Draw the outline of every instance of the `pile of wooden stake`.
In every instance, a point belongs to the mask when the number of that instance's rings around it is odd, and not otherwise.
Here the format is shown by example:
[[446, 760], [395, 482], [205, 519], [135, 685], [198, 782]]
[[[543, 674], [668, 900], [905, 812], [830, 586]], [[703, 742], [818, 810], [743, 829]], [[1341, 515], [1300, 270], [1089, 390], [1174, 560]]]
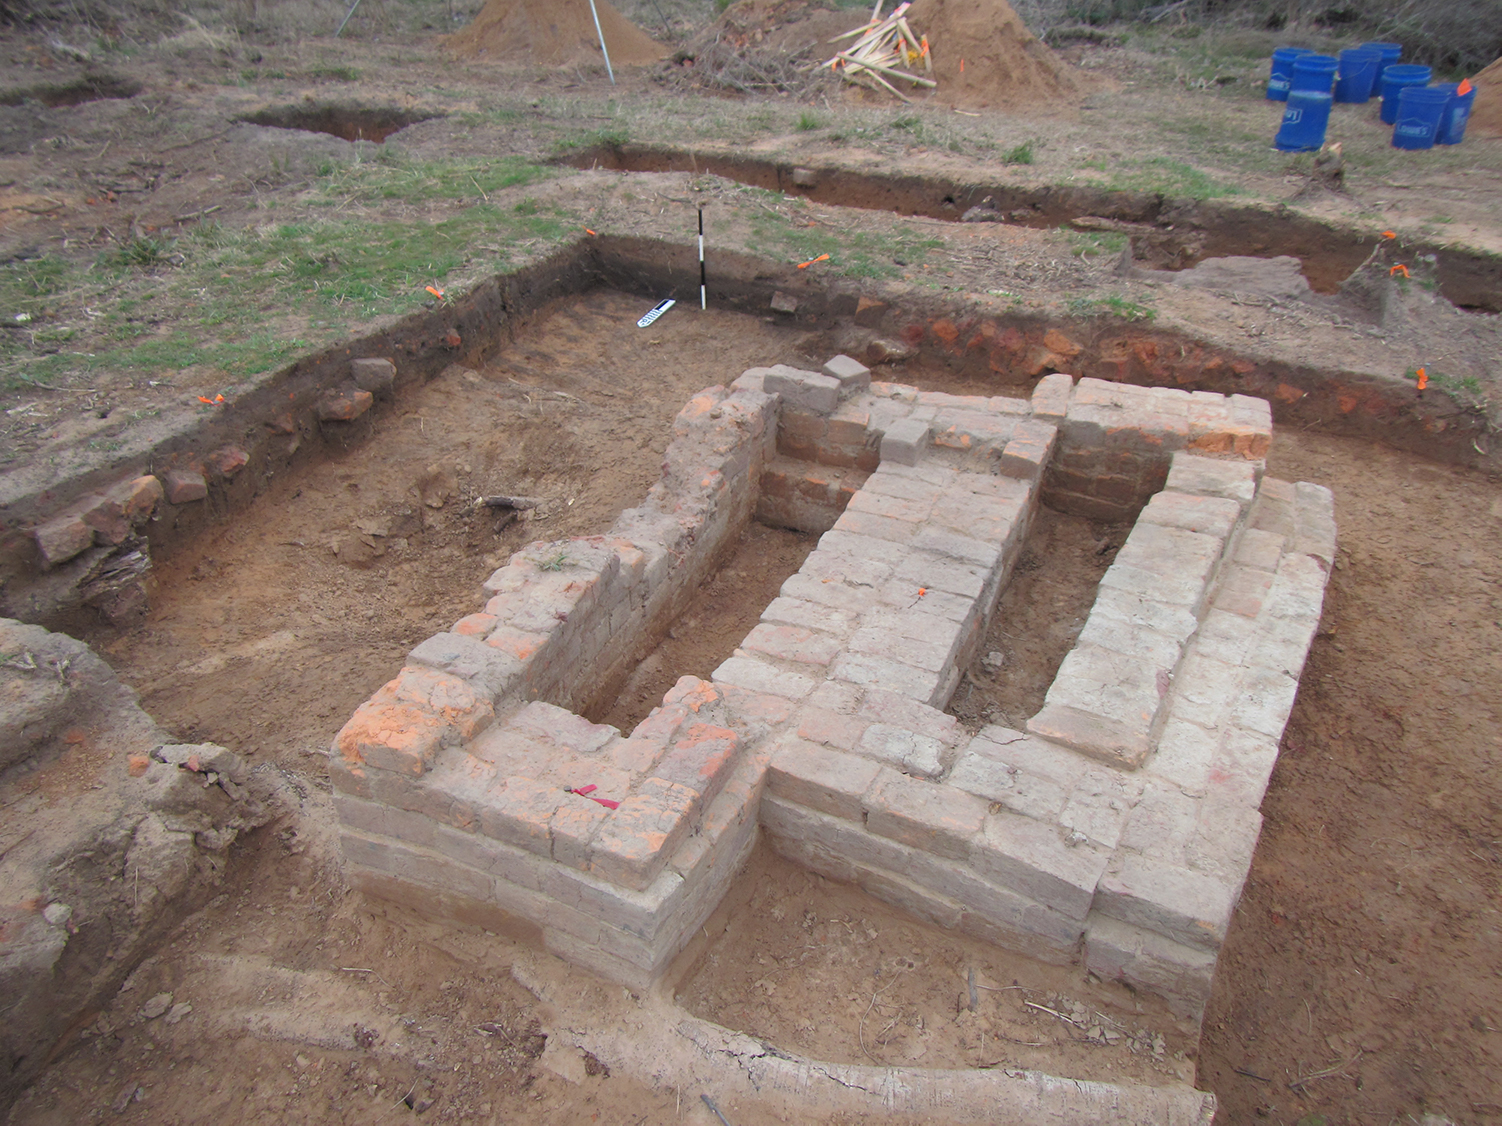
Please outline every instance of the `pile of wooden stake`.
[[[880, 16], [885, 0], [876, 0], [870, 21], [865, 25], [832, 39], [832, 43], [856, 37], [855, 45], [838, 53], [821, 65], [833, 69], [847, 81], [873, 88], [883, 88], [906, 103], [912, 101], [887, 79], [892, 79], [927, 88], [936, 88], [937, 84], [932, 78], [932, 61], [927, 37], [916, 37], [903, 15], [911, 5], [904, 1], [885, 19]], [[921, 59], [925, 76], [903, 68], [915, 68]]]

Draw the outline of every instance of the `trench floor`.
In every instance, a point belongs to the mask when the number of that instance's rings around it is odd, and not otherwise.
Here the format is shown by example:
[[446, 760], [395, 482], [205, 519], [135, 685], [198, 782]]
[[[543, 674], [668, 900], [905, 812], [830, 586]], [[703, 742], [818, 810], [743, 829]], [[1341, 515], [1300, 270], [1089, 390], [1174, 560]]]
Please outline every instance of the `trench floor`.
[[[1263, 839], [1227, 943], [1196, 1063], [1198, 1085], [1216, 1091], [1228, 1121], [1388, 1120], [1390, 1108], [1416, 1104], [1476, 1122], [1502, 1115], [1496, 1055], [1502, 1048], [1502, 945], [1498, 915], [1502, 862], [1495, 770], [1502, 727], [1494, 686], [1502, 679], [1502, 491], [1493, 480], [1351, 440], [1291, 429], [1277, 434], [1268, 472], [1334, 488], [1342, 543], [1324, 615], [1266, 803]], [[692, 392], [758, 363], [806, 362], [801, 339], [752, 318], [675, 311], [647, 332], [634, 329], [642, 300], [602, 291], [564, 302], [480, 373], [449, 372], [406, 402], [368, 443], [328, 457], [157, 569], [151, 618], [134, 633], [90, 639], [142, 694], [144, 707], [183, 738], [214, 740], [298, 775], [314, 812], [324, 811], [321, 751], [353, 708], [394, 672], [406, 647], [477, 606], [481, 579], [522, 542], [602, 530], [655, 479], [673, 415]], [[118, 1026], [63, 1054], [12, 1115], [11, 1122], [78, 1122], [108, 1107], [126, 1081], [141, 1080], [155, 1121], [201, 1121], [207, 1105], [244, 1116], [283, 1112], [314, 1124], [352, 1121], [350, 1108], [394, 1104], [412, 1068], [319, 1048], [312, 1025], [296, 1040], [249, 1041], [231, 1026], [226, 974], [186, 955], [215, 949], [336, 976], [360, 1005], [435, 1022], [433, 1057], [450, 1065], [443, 1096], [458, 1120], [498, 1121], [536, 1104], [531, 1121], [577, 1121], [598, 1110], [602, 1122], [658, 1120], [674, 1098], [599, 1075], [567, 1088], [522, 1051], [487, 1080], [495, 1036], [476, 1035], [470, 1020], [488, 1005], [516, 1044], [528, 1029], [526, 1002], [504, 978], [505, 946], [492, 944], [486, 970], [460, 975], [442, 935], [400, 912], [366, 913], [316, 859], [328, 842], [263, 837], [240, 854], [223, 902], [190, 920], [117, 1003]], [[780, 985], [776, 1005], [817, 1026], [843, 1019], [852, 994], [875, 992], [867, 965], [845, 979], [800, 991]], [[496, 531], [466, 500], [490, 491], [535, 492], [549, 498], [536, 523]], [[153, 990], [174, 990], [196, 1010], [176, 1031], [128, 1019]], [[765, 1001], [765, 989], [744, 973], [723, 983], [722, 1011], [729, 1015]], [[960, 394], [980, 388], [917, 369], [890, 377]], [[952, 980], [921, 1016], [928, 1028], [955, 1017]], [[329, 1001], [327, 1022], [349, 1011]]]

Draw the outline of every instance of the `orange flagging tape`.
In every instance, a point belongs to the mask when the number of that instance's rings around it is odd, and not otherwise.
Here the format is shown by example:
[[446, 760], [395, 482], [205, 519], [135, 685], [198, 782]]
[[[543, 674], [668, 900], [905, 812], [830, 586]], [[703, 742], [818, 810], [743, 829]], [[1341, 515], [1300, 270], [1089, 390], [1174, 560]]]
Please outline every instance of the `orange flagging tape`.
[[1425, 367], [1419, 367], [1416, 372], [1417, 380], [1417, 390], [1422, 391], [1427, 387], [1428, 379]]
[[1458, 86], [1456, 92], [1458, 96], [1463, 96], [1471, 92], [1474, 87], [1468, 79], [1463, 79]]
[[795, 267], [799, 269], [804, 269], [818, 262], [829, 260], [830, 256], [827, 252], [815, 258], [799, 264]]

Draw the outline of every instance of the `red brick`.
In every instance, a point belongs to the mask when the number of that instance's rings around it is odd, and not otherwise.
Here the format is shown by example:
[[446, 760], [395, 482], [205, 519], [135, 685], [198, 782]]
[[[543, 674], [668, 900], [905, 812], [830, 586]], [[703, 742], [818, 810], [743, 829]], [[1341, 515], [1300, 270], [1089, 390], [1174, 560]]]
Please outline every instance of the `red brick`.
[[249, 455], [245, 450], [233, 445], [227, 445], [210, 453], [205, 459], [206, 466], [218, 475], [228, 478], [235, 476], [248, 463]]
[[645, 890], [665, 865], [667, 858], [691, 829], [691, 818], [699, 809], [700, 795], [690, 788], [661, 779], [649, 778], [602, 825], [591, 847], [591, 870], [609, 880], [635, 890]]
[[195, 469], [183, 468], [167, 469], [163, 475], [166, 499], [170, 504], [178, 505], [204, 499], [207, 495], [207, 485], [204, 475]]

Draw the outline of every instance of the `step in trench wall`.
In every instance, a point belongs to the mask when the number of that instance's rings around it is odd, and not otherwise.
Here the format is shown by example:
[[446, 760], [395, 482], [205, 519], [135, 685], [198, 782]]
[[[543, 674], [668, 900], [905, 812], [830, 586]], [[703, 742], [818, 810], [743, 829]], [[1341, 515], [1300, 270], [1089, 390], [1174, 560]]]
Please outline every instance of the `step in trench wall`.
[[[764, 367], [695, 397], [678, 417], [661, 482], [605, 536], [529, 546], [488, 580], [486, 608], [415, 648], [403, 670], [356, 713], [334, 742], [333, 774], [349, 877], [367, 892], [525, 938], [633, 989], [651, 985], [717, 904], [761, 831], [786, 856], [937, 923], [1052, 962], [1077, 964], [1165, 997], [1178, 1012], [1197, 1019], [1258, 837], [1261, 801], [1318, 617], [1335, 538], [1330, 493], [1262, 477], [1271, 417], [1265, 401], [1047, 376], [1029, 399], [935, 394], [872, 381], [864, 366], [838, 356], [820, 372]], [[985, 630], [1041, 498], [1090, 514], [1141, 515], [1105, 579], [1078, 642], [1026, 730], [966, 730], [942, 711]], [[587, 722], [573, 711], [676, 609], [750, 517], [825, 533], [740, 646], [707, 680], [686, 676], [632, 733]]]

